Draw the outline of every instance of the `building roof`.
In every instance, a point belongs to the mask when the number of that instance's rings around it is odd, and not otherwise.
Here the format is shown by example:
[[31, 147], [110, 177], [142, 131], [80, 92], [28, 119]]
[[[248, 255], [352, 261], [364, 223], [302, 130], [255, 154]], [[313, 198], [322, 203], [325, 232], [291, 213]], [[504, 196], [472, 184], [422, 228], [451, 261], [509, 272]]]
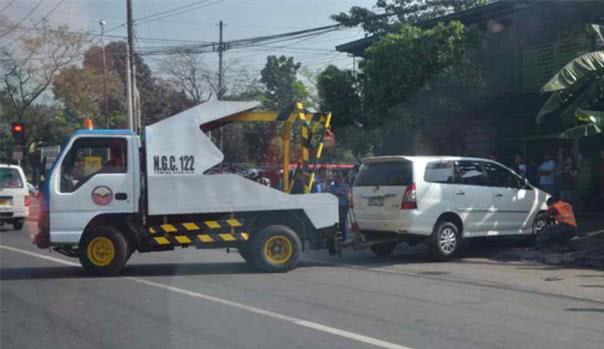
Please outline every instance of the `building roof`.
[[[470, 9], [423, 21], [415, 24], [420, 27], [431, 27], [440, 22], [445, 22], [454, 20], [458, 20], [467, 25], [478, 24], [484, 23], [490, 20], [504, 17], [516, 12], [535, 6], [564, 6], [564, 10], [577, 10], [590, 11], [593, 9], [600, 9], [595, 13], [599, 13], [604, 17], [604, 7], [601, 0], [500, 0], [496, 0], [484, 5], [475, 7]], [[350, 53], [358, 56], [375, 41], [381, 37], [381, 33], [339, 45], [335, 47], [337, 51]], [[601, 22], [604, 22], [604, 18], [601, 18]]]

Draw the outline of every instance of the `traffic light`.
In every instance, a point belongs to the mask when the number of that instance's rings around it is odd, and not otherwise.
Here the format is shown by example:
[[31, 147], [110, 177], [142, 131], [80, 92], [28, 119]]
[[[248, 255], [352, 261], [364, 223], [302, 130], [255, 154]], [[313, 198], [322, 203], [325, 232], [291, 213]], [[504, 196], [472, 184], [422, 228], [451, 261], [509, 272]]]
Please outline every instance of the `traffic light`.
[[25, 129], [23, 123], [17, 122], [13, 122], [11, 125], [11, 132], [13, 136], [14, 141], [19, 144], [23, 144], [25, 140], [25, 135], [24, 137]]

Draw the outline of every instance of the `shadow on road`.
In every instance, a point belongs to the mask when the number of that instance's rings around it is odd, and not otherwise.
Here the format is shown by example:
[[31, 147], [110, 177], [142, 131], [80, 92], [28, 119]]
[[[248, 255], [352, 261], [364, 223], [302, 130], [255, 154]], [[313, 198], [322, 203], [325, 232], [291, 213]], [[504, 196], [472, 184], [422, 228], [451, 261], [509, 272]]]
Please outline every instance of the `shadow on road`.
[[604, 308], [567, 308], [566, 311], [575, 312], [591, 312], [604, 313]]
[[[127, 265], [120, 276], [140, 277], [159, 276], [167, 276], [216, 275], [227, 274], [231, 275], [244, 274], [255, 274], [262, 273], [255, 270], [245, 262], [227, 262], [223, 263], [162, 263], [140, 264]], [[12, 268], [4, 268], [0, 270], [0, 281], [19, 280], [52, 279], [89, 278], [95, 278], [96, 276], [88, 275], [81, 267], [71, 266], [58, 266], [54, 267], [34, 267]], [[304, 261], [297, 267], [301, 268], [316, 266], [319, 264]]]

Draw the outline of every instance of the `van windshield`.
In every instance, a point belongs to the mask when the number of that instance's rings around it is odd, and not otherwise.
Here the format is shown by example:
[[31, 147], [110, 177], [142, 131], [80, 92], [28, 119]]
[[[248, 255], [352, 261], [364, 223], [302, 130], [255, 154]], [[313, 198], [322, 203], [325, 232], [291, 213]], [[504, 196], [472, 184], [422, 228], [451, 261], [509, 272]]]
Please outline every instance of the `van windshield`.
[[12, 168], [0, 168], [0, 188], [23, 188], [23, 182], [19, 173], [16, 169]]
[[374, 163], [366, 163], [361, 166], [359, 172], [353, 185], [357, 187], [364, 186], [406, 186], [412, 183], [413, 177], [412, 163], [408, 161], [405, 160], [401, 161], [380, 162]]

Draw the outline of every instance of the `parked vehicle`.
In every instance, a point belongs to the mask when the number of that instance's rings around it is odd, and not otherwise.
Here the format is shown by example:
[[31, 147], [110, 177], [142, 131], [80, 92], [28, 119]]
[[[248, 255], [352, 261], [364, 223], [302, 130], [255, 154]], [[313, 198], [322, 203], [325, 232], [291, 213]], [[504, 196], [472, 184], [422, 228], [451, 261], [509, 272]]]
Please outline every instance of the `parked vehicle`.
[[[544, 215], [548, 194], [536, 188], [508, 168], [492, 160], [473, 158], [449, 157], [385, 156], [369, 158], [364, 160], [353, 186], [353, 208], [359, 228], [367, 240], [374, 240], [395, 237], [412, 243], [429, 240], [436, 256], [444, 259], [454, 256], [459, 252], [462, 239], [481, 237], [515, 235], [534, 236], [546, 223]], [[371, 245], [371, 250], [378, 255], [388, 255], [394, 250], [398, 242]]]
[[16, 165], [0, 164], [0, 224], [7, 223], [12, 224], [14, 229], [18, 230], [22, 229], [25, 218], [29, 215], [30, 198], [28, 190], [28, 184], [22, 169]]

